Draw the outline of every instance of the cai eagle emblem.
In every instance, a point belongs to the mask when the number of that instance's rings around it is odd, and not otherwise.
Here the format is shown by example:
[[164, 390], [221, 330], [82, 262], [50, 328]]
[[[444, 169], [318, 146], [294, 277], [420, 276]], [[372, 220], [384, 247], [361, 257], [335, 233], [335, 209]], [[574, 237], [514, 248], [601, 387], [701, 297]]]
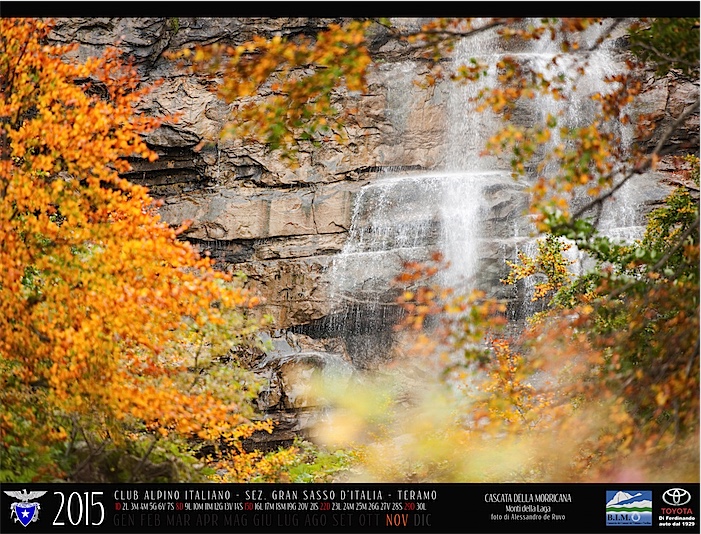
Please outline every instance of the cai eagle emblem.
[[25, 489], [21, 491], [4, 491], [6, 495], [20, 500], [22, 502], [15, 502], [11, 504], [11, 517], [14, 516], [15, 522], [18, 521], [25, 527], [30, 523], [38, 520], [40, 505], [36, 502], [28, 502], [32, 499], [36, 499], [44, 495], [47, 491], [33, 491], [29, 492]]

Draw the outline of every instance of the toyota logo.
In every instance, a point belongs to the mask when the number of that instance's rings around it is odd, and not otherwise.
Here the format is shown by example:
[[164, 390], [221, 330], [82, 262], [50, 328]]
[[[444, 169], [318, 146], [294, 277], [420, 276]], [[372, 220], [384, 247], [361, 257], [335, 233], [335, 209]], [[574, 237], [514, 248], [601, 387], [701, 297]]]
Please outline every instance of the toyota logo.
[[662, 497], [663, 501], [669, 505], [676, 506], [680, 506], [685, 504], [689, 502], [691, 498], [689, 491], [681, 488], [672, 488], [666, 491], [665, 491]]

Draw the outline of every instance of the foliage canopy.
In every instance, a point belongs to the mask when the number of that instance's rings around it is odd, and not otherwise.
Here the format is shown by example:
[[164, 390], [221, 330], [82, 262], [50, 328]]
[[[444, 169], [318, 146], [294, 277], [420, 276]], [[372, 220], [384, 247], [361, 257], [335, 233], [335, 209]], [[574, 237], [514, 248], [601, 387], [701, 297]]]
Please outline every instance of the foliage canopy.
[[[51, 25], [37, 19], [0, 19], [0, 290], [0, 336], [2, 464], [1, 481], [27, 481], [66, 476], [75, 479], [156, 477], [155, 472], [165, 479], [197, 476], [186, 468], [195, 461], [183, 440], [237, 439], [269, 424], [248, 419], [253, 415], [249, 402], [257, 386], [241, 369], [215, 365], [215, 359], [254, 328], [245, 311], [258, 299], [218, 271], [177, 236], [179, 231], [161, 222], [147, 190], [120, 177], [129, 167], [126, 157], [156, 159], [140, 135], [159, 125], [159, 120], [137, 114], [135, 107], [148, 89], [140, 85], [135, 70], [121, 60], [116, 49], [80, 64], [61, 59], [71, 48], [46, 44]], [[149, 454], [171, 460], [148, 470]], [[112, 460], [108, 453], [117, 447], [125, 453]]]

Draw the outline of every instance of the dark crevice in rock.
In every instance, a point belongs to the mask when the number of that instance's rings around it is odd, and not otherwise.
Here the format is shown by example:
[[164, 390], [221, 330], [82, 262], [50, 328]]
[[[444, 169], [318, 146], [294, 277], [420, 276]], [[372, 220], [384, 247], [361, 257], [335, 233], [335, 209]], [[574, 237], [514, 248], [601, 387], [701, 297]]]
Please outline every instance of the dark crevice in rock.
[[394, 303], [389, 302], [349, 303], [344, 304], [341, 310], [305, 324], [290, 327], [289, 331], [299, 334], [303, 334], [315, 339], [334, 338], [343, 338], [349, 356], [354, 366], [359, 369], [372, 369], [388, 359], [394, 342], [395, 332], [394, 327], [401, 321], [405, 314], [404, 310]]
[[422, 171], [426, 169], [419, 165], [399, 165], [397, 166], [370, 166], [357, 168], [340, 174], [339, 176], [346, 176], [351, 175], [384, 172], [399, 172]]
[[201, 255], [210, 257], [218, 262], [231, 263], [239, 263], [248, 261], [252, 258], [254, 251], [253, 243], [249, 240], [203, 240], [185, 237], [185, 240], [192, 244], [198, 250]]
[[177, 184], [188, 184], [192, 188], [200, 189], [211, 186], [211, 182], [199, 174], [197, 170], [192, 168], [180, 168], [182, 169], [164, 170], [155, 170], [125, 173], [123, 177], [137, 184], [153, 188]]
[[192, 191], [211, 188], [214, 184], [213, 180], [205, 175], [206, 165], [200, 156], [189, 148], [177, 147], [151, 147], [160, 157], [152, 162], [142, 158], [128, 158], [132, 170], [121, 175], [136, 184], [148, 187], [152, 196], [158, 198], [175, 196]]

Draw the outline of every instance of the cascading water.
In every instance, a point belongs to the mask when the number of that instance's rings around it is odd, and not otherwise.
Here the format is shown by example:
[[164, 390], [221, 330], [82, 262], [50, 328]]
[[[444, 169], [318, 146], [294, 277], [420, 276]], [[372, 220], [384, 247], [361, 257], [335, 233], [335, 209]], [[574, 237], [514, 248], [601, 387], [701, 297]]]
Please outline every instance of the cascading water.
[[[568, 55], [561, 53], [561, 35], [555, 41], [547, 33], [525, 50], [517, 54], [528, 69], [542, 73], [550, 82], [557, 82], [562, 74], [571, 79], [569, 85], [564, 87], [564, 99], [537, 98], [533, 106], [537, 120], [544, 124], [548, 116], [557, 117], [558, 126], [573, 129], [588, 125], [596, 111], [591, 95], [598, 93], [604, 94], [612, 90], [613, 85], [605, 81], [607, 77], [617, 74], [621, 69], [612, 40], [597, 43], [599, 37], [610, 30], [610, 21], [601, 26], [593, 25], [580, 34], [580, 51]], [[644, 223], [634, 201], [635, 184], [629, 182], [622, 187], [614, 197], [605, 202], [599, 215], [597, 227], [602, 234], [617, 240], [629, 242], [641, 236]], [[523, 281], [521, 296], [512, 306], [512, 317], [526, 317], [541, 308], [530, 300], [537, 280], [529, 279]], [[574, 275], [582, 274], [588, 267], [587, 256], [570, 242], [570, 249], [564, 254], [572, 262], [570, 270]], [[621, 148], [626, 151], [632, 142], [632, 127], [619, 122], [614, 123], [614, 133], [621, 141]], [[553, 128], [551, 140], [545, 144], [543, 152], [548, 152], [560, 144], [567, 146], [569, 142], [563, 138], [559, 128]], [[535, 240], [529, 239], [520, 244], [517, 251], [530, 256], [535, 255], [537, 248]], [[557, 175], [560, 166], [557, 160], [544, 164], [541, 175], [549, 178]], [[578, 64], [585, 55], [587, 59], [584, 73], [576, 75]], [[591, 198], [585, 196], [573, 199], [574, 209]]]
[[[462, 84], [448, 81], [446, 140], [446, 153], [442, 170], [426, 173], [385, 174], [363, 188], [356, 197], [348, 241], [330, 269], [336, 312], [326, 321], [325, 328], [357, 345], [350, 352], [355, 364], [361, 367], [370, 366], [392, 341], [387, 335], [398, 315], [392, 281], [407, 260], [426, 260], [433, 251], [440, 251], [451, 266], [441, 274], [440, 282], [464, 292], [477, 286], [496, 296], [506, 296], [498, 280], [506, 275], [505, 259], [514, 260], [519, 250], [533, 252], [532, 224], [524, 212], [527, 205], [526, 185], [512, 180], [508, 162], [480, 155], [487, 138], [500, 128], [499, 119], [490, 112], [476, 112], [472, 99], [483, 86], [493, 86], [496, 82], [496, 61], [504, 51], [499, 48], [501, 42], [493, 32], [486, 31], [457, 43], [453, 57], [455, 65], [466, 64], [473, 56], [492, 66], [481, 81]], [[558, 103], [549, 98], [536, 97], [526, 109], [518, 111], [516, 121], [542, 121], [547, 114], [558, 115], [561, 126], [576, 127], [585, 123], [591, 115], [589, 94], [608, 91], [603, 77], [616, 71], [612, 50], [600, 46], [591, 56], [587, 74], [568, 95], [568, 100]], [[552, 59], [560, 53], [559, 44], [546, 36], [521, 50], [507, 52], [523, 61], [526, 67], [550, 73], [554, 77], [571, 66], [565, 55], [556, 64]], [[395, 130], [401, 135], [412, 88], [411, 68], [406, 68], [392, 79], [388, 92], [388, 103], [397, 103], [398, 107], [387, 110], [387, 117], [395, 123]], [[621, 209], [620, 197], [615, 209], [607, 209], [601, 220], [611, 233], [622, 227], [637, 228], [640, 224], [629, 211]], [[513, 307], [522, 315], [532, 313], [529, 295], [521, 295], [524, 302]], [[593, 43], [598, 35], [594, 29], [589, 40]], [[624, 188], [617, 196], [626, 198]]]
[[[493, 203], [503, 201], [504, 189], [517, 188], [506, 172], [478, 156], [487, 133], [496, 129], [494, 117], [472, 110], [470, 101], [482, 84], [468, 84], [451, 88], [445, 103], [449, 119], [446, 131], [448, 149], [442, 171], [428, 173], [385, 174], [362, 189], [356, 197], [348, 241], [332, 266], [330, 273], [337, 310], [324, 325], [326, 329], [345, 338], [354, 363], [360, 367], [372, 366], [389, 349], [390, 336], [380, 337], [378, 333], [392, 333], [391, 325], [399, 318], [392, 281], [402, 270], [404, 261], [426, 261], [434, 251], [440, 251], [451, 267], [441, 273], [441, 284], [466, 290], [475, 285], [479, 265], [482, 221], [487, 217], [485, 203], [480, 201], [484, 188], [490, 188]], [[413, 64], [394, 68], [389, 79], [387, 116], [399, 136], [403, 134], [411, 96], [415, 90]], [[475, 40], [457, 45], [458, 62], [467, 60], [475, 51]], [[493, 36], [485, 33], [476, 40], [486, 51]]]
[[[595, 112], [593, 102], [589, 97], [596, 93], [604, 94], [611, 91], [613, 84], [605, 82], [606, 78], [620, 73], [620, 66], [616, 60], [612, 40], [595, 45], [600, 33], [607, 28], [594, 25], [581, 34], [583, 53], [588, 55], [585, 74], [577, 77], [575, 86], [569, 89], [566, 100], [561, 101], [547, 100], [542, 108], [542, 118], [548, 113], [560, 116], [561, 124], [569, 128], [585, 127], [591, 120]], [[643, 223], [633, 201], [634, 186], [629, 182], [622, 187], [614, 198], [605, 203], [599, 219], [599, 229], [606, 235], [628, 241], [640, 237]], [[629, 149], [632, 143], [632, 125], [617, 121], [612, 125], [614, 134], [620, 141], [620, 149], [625, 152]], [[538, 46], [543, 51], [540, 70], [547, 72], [543, 67], [552, 64], [553, 50], [557, 49], [560, 43], [545, 37]], [[554, 74], [561, 72], [573, 72], [576, 68], [574, 56], [563, 55], [558, 58], [558, 66]], [[552, 147], [562, 141], [558, 129], [553, 129], [554, 136], [548, 147]], [[556, 169], [546, 169], [546, 175], [553, 175]], [[610, 21], [606, 24], [616, 24]], [[584, 202], [590, 200], [585, 197]]]
[[[482, 223], [487, 216], [483, 190], [487, 186], [509, 181], [508, 176], [493, 158], [479, 155], [487, 138], [497, 130], [497, 118], [488, 110], [479, 113], [475, 108], [474, 101], [480, 90], [494, 83], [497, 69], [492, 64], [486, 76], [475, 82], [455, 85], [450, 91], [447, 106], [448, 126], [447, 153], [445, 159], [445, 170], [441, 184], [442, 194], [440, 211], [442, 232], [437, 246], [448, 264], [448, 268], [440, 275], [440, 283], [466, 292], [474, 286], [479, 264]], [[485, 58], [494, 47], [492, 34], [487, 32], [457, 43], [454, 52], [454, 65], [466, 64], [473, 57]]]

